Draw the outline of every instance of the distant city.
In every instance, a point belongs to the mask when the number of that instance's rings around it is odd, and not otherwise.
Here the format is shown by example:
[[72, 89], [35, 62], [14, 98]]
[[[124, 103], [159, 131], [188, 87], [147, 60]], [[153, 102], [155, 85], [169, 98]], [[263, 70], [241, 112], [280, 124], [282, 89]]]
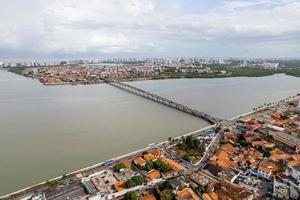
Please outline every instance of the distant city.
[[230, 58], [226, 59], [222, 58], [183, 58], [165, 59], [159, 58], [137, 59], [132, 58], [130, 59], [119, 59], [95, 60], [81, 60], [59, 61], [54, 61], [52, 65], [45, 62], [36, 61], [28, 62], [0, 62], [2, 68], [7, 68], [9, 71], [26, 76], [39, 79], [39, 81], [46, 85], [77, 84], [93, 84], [103, 82], [103, 78], [110, 80], [127, 81], [153, 79], [184, 78], [217, 78], [228, 77], [247, 76], [251, 77], [272, 75], [278, 73], [285, 73], [285, 74], [300, 77], [300, 60], [294, 59], [279, 60], [275, 59], [271, 60], [263, 59], [244, 59], [242, 60]]

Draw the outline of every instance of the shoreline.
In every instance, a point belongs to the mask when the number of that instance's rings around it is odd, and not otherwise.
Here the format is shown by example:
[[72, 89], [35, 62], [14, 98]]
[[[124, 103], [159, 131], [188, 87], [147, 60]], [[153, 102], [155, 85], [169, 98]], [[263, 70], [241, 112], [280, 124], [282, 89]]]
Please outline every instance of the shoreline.
[[[65, 175], [66, 177], [75, 175], [78, 173], [82, 173], [89, 170], [95, 169], [99, 167], [107, 165], [107, 161], [117, 161], [129, 156], [130, 156], [146, 151], [146, 150], [161, 146], [170, 141], [166, 140], [158, 143], [151, 143], [146, 146], [143, 148], [135, 150], [135, 151], [120, 155], [117, 156], [103, 161], [99, 163], [89, 165], [89, 166], [73, 171], [65, 173], [65, 174], [45, 181], [38, 183], [22, 189], [0, 196], [0, 199], [8, 199], [12, 196], [24, 193], [28, 190], [31, 190], [37, 187], [45, 185], [47, 182], [52, 181], [61, 180]], [[296, 98], [300, 98], [298, 94], [294, 95], [295, 96], [285, 98], [276, 102], [272, 105], [267, 106], [241, 114], [228, 119], [229, 121], [233, 121], [242, 117], [260, 112], [266, 109], [273, 107], [277, 105], [282, 101], [290, 101]], [[178, 136], [172, 139], [179, 139], [183, 136], [193, 135], [214, 128], [218, 124], [212, 124], [194, 131], [181, 135]]]
[[[250, 75], [252, 74], [246, 75], [248, 74], [242, 75], [234, 75], [230, 74], [218, 75], [199, 76], [195, 77], [183, 76], [174, 77], [170, 76], [152, 77], [132, 78], [121, 79], [115, 80], [109, 80], [112, 81], [126, 82], [141, 81], [160, 80], [181, 79], [211, 79], [232, 78], [237, 78], [239, 77], [252, 78], [267, 77], [277, 75], [284, 75], [293, 77], [298, 78], [300, 78], [300, 77], [295, 75], [284, 73], [286, 72], [276, 72], [278, 73], [259, 75]], [[42, 85], [47, 86], [72, 85], [70, 86], [83, 85], [91, 85], [104, 83], [104, 82], [100, 80], [91, 82], [83, 82], [85, 83], [78, 81], [70, 82], [52, 83], [50, 84], [39, 81], [40, 77], [28, 75], [23, 74], [23, 73], [12, 71], [9, 69], [3, 69], [3, 71], [5, 71], [19, 75], [36, 80], [38, 80]]]
[[[112, 161], [116, 161], [126, 157], [140, 153], [152, 148], [163, 145], [169, 142], [170, 141], [166, 140], [158, 143], [151, 143], [146, 146], [143, 148], [124, 154], [105, 160], [99, 163], [89, 165], [89, 166], [73, 171], [65, 173], [66, 174], [44, 181], [30, 186], [11, 193], [0, 196], [0, 200], [5, 199], [12, 197], [11, 196], [20, 194], [32, 189], [36, 187], [42, 186], [48, 182], [50, 181], [54, 181], [59, 180], [63, 178], [63, 176], [70, 176], [78, 174], [76, 173], [81, 173], [90, 170], [94, 169], [98, 167], [105, 166], [107, 161], [112, 160]], [[193, 135], [213, 128], [216, 127], [216, 124], [212, 124], [194, 131], [181, 135], [178, 136], [172, 139], [179, 139], [183, 136]], [[233, 120], [237, 119], [243, 116], [250, 115], [260, 111], [267, 108], [260, 108], [262, 109], [254, 110], [250, 111], [240, 115], [235, 116], [229, 119], [230, 121]]]

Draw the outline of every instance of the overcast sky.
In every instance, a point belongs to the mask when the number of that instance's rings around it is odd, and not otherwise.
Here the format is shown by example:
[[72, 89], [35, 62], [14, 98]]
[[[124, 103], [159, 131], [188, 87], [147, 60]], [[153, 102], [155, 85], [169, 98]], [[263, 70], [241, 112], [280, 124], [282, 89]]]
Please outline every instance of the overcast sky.
[[230, 56], [241, 57], [300, 57], [300, 0], [25, 0], [0, 0], [0, 58], [94, 58], [117, 57], [173, 56], [226, 57]]

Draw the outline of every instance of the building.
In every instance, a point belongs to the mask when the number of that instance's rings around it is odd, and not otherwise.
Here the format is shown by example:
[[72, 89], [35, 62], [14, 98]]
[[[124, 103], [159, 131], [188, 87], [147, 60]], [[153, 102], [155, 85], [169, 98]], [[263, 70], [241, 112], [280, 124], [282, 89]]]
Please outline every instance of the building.
[[175, 199], [180, 200], [200, 200], [197, 195], [196, 195], [192, 189], [188, 188], [184, 188], [184, 189], [180, 191], [177, 194], [177, 198]]
[[258, 167], [258, 171], [257, 172], [259, 176], [264, 178], [266, 179], [270, 179], [272, 175], [276, 174], [278, 171], [279, 173], [279, 171], [281, 167], [279, 163], [273, 161], [270, 161], [266, 162], [262, 164]]
[[298, 181], [299, 184], [300, 182], [300, 166], [288, 166], [286, 169], [285, 173], [287, 176], [291, 176], [292, 177], [297, 181]]
[[279, 66], [279, 63], [263, 63], [262, 66], [264, 69], [272, 69], [277, 70]]
[[289, 198], [289, 186], [284, 183], [279, 182], [274, 179], [273, 190], [273, 195], [278, 198], [286, 200], [290, 199]]
[[284, 132], [278, 131], [269, 131], [269, 133], [268, 134], [273, 137], [273, 139], [282, 143], [292, 148], [296, 148], [295, 147], [300, 145], [300, 140], [299, 138]]

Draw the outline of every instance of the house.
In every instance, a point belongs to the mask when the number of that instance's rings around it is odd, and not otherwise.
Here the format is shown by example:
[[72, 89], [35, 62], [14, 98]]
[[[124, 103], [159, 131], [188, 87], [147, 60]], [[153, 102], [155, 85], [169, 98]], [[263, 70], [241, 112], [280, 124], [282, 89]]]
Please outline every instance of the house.
[[156, 197], [153, 195], [145, 195], [147, 196], [143, 196], [139, 197], [139, 200], [156, 200]]
[[210, 193], [203, 193], [202, 198], [205, 200], [219, 200], [220, 199], [217, 193], [213, 192], [208, 192]]
[[188, 188], [184, 188], [184, 189], [180, 191], [177, 194], [177, 198], [175, 199], [180, 200], [200, 200], [198, 196], [196, 195], [192, 189]]
[[173, 160], [172, 160], [168, 158], [163, 158], [162, 161], [170, 165], [171, 168], [176, 171], [184, 170], [184, 167], [179, 164]]
[[278, 163], [273, 161], [270, 161], [266, 162], [262, 164], [258, 167], [258, 174], [259, 176], [264, 178], [266, 179], [270, 179], [272, 175], [273, 175], [280, 171], [281, 167], [282, 166]]
[[289, 186], [287, 184], [280, 182], [276, 181], [276, 179], [274, 179], [273, 194], [276, 197], [280, 199], [287, 200], [289, 199]]
[[146, 162], [142, 157], [137, 157], [133, 160], [134, 164], [138, 165], [145, 166]]
[[155, 156], [150, 153], [147, 153], [143, 155], [144, 159], [148, 161], [156, 161], [157, 159]]
[[153, 170], [149, 172], [148, 173], [148, 178], [152, 181], [156, 179], [159, 179], [161, 176], [160, 172], [157, 170]]
[[126, 188], [125, 183], [124, 181], [118, 181], [114, 183], [114, 187], [117, 192], [124, 190]]
[[285, 171], [285, 173], [286, 175], [291, 177], [295, 179], [299, 184], [300, 182], [300, 166], [288, 166]]

